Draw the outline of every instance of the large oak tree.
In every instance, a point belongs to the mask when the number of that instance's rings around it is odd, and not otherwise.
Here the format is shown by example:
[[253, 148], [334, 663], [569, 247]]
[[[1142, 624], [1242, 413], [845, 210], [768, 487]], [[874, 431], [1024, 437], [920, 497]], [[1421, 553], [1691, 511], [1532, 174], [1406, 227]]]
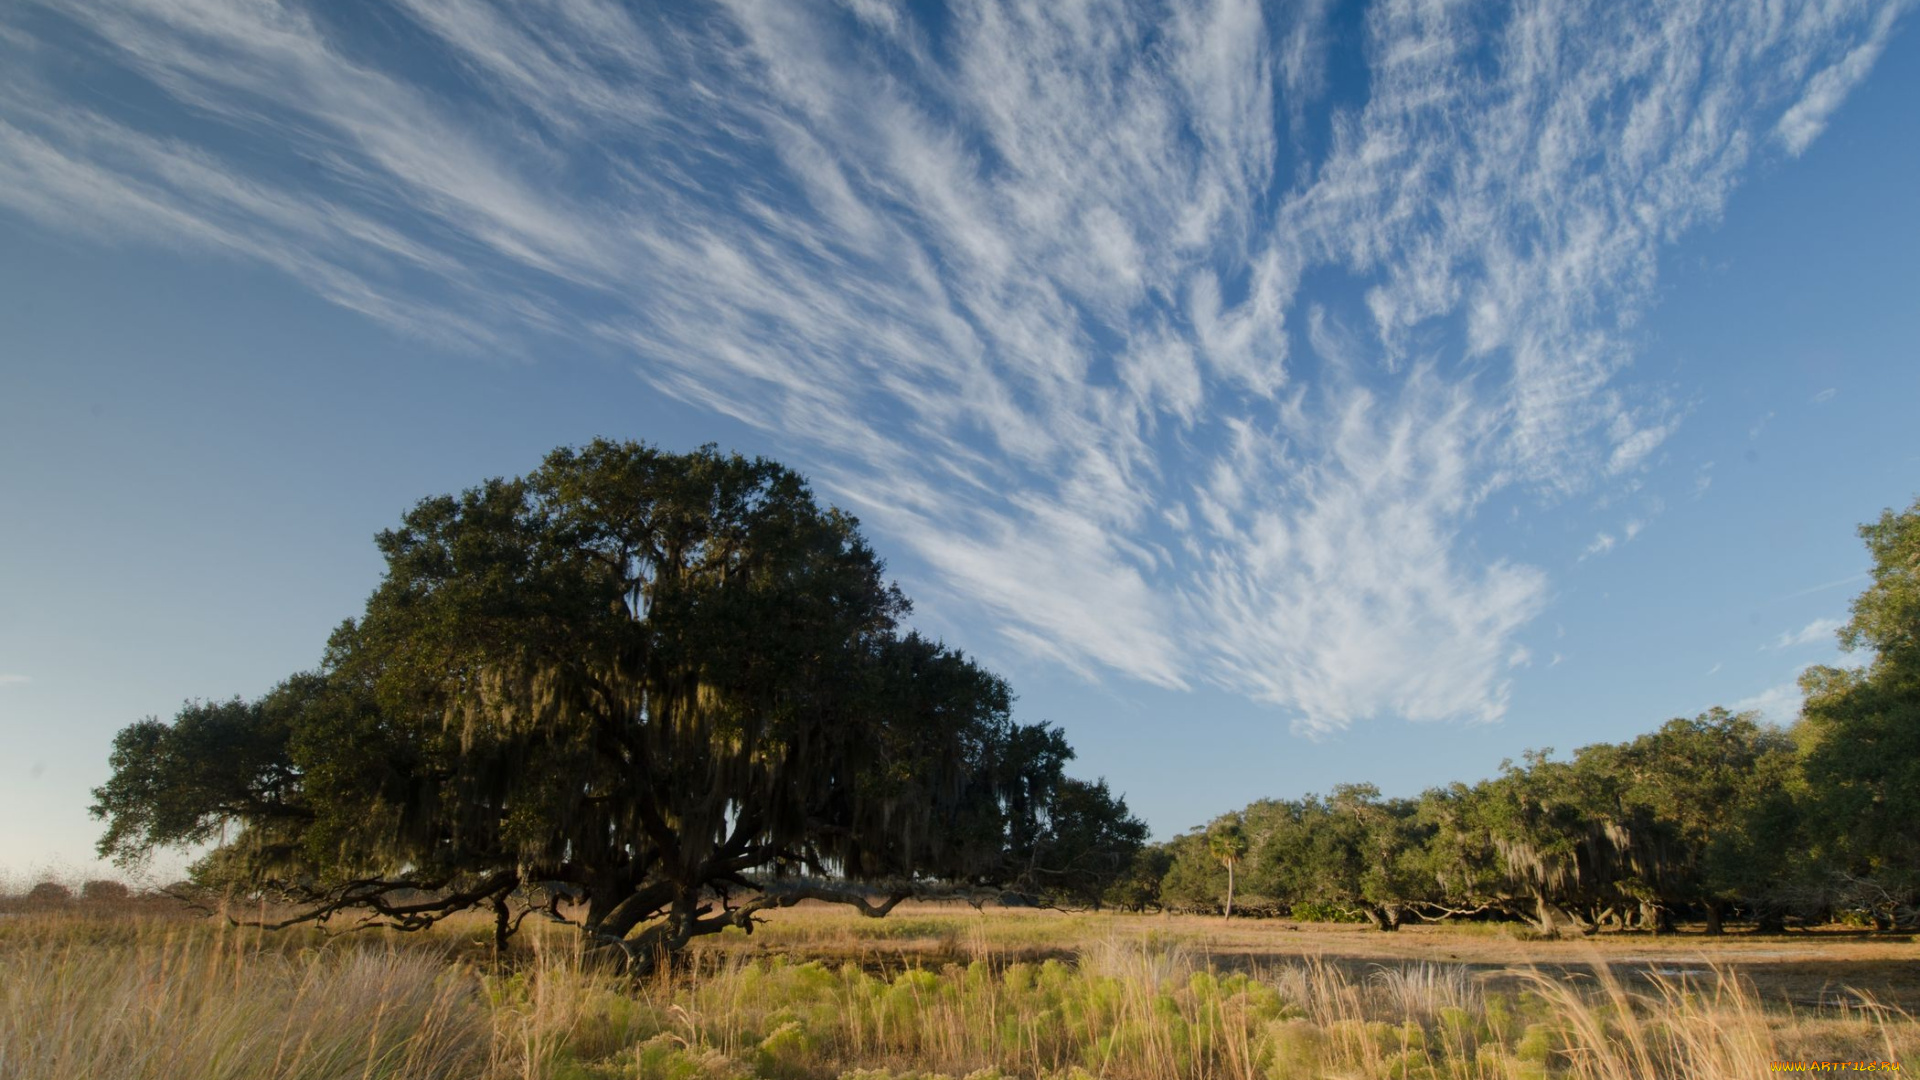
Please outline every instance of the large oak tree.
[[129, 861], [165, 845], [218, 844], [197, 868], [202, 877], [299, 901], [296, 920], [350, 912], [408, 929], [472, 907], [493, 910], [501, 942], [531, 909], [568, 916], [645, 967], [698, 935], [752, 923], [756, 912], [810, 898], [845, 901], [874, 916], [931, 889], [1049, 888], [1049, 872], [1066, 871], [1084, 892], [1090, 865], [1126, 865], [1145, 832], [1103, 786], [1075, 785], [1060, 770], [1071, 751], [1055, 730], [1013, 723], [1006, 684], [954, 650], [899, 628], [908, 605], [848, 515], [819, 506], [800, 476], [767, 461], [603, 441], [555, 452], [532, 474], [422, 501], [377, 540], [388, 570], [362, 615], [334, 632], [319, 671], [294, 677], [256, 702], [189, 703], [170, 724], [148, 719], [121, 732], [94, 812], [108, 822], [101, 852]]

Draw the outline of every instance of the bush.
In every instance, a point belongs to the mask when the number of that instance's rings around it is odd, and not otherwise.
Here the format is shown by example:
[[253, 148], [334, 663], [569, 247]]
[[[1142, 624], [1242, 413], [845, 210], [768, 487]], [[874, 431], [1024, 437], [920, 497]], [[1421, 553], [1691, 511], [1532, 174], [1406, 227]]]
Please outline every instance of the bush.
[[127, 901], [132, 895], [131, 889], [122, 882], [104, 879], [97, 879], [84, 882], [81, 892], [82, 899], [89, 902], [104, 903]]
[[56, 882], [44, 881], [33, 886], [26, 895], [26, 899], [29, 903], [39, 905], [58, 905], [70, 902], [72, 898], [72, 891], [67, 887]]
[[1363, 916], [1336, 905], [1317, 902], [1301, 902], [1291, 906], [1290, 917], [1297, 921], [1319, 923], [1355, 923], [1363, 921]]

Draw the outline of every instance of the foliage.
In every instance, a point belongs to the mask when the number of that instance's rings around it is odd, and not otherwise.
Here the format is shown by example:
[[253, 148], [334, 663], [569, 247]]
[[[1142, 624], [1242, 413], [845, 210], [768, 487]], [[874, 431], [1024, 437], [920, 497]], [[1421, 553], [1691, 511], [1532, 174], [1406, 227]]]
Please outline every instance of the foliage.
[[1430, 789], [1415, 799], [1389, 799], [1369, 785], [1337, 785], [1330, 795], [1255, 802], [1202, 833], [1183, 834], [1157, 849], [1162, 900], [1188, 908], [1219, 908], [1236, 884], [1219, 839], [1235, 829], [1252, 862], [1246, 885], [1276, 907], [1316, 914], [1343, 913], [1391, 931], [1408, 918], [1526, 918], [1541, 934], [1588, 931], [1609, 923], [1664, 932], [1678, 913], [1699, 916], [1714, 933], [1728, 916], [1745, 914], [1761, 930], [1781, 930], [1790, 916], [1812, 919], [1851, 915], [1880, 927], [1920, 925], [1920, 501], [1903, 513], [1888, 512], [1861, 530], [1874, 561], [1871, 586], [1857, 598], [1841, 643], [1873, 652], [1864, 668], [1812, 667], [1801, 680], [1807, 696], [1803, 722], [1787, 732], [1718, 707], [1619, 744], [1587, 745], [1565, 760], [1546, 750], [1528, 753], [1485, 781]]
[[1804, 674], [1800, 683], [1807, 696], [1801, 737], [1808, 747], [1805, 768], [1810, 807], [1807, 819], [1817, 847], [1827, 858], [1848, 902], [1868, 909], [1879, 924], [1915, 921], [1920, 892], [1920, 500], [1901, 514], [1890, 510], [1860, 531], [1874, 560], [1870, 585], [1853, 603], [1853, 619], [1839, 632], [1842, 643], [1850, 649], [1871, 649], [1871, 661], [1861, 669], [1814, 667]]
[[149, 718], [121, 732], [94, 812], [109, 823], [100, 850], [128, 862], [162, 845], [219, 844], [197, 867], [200, 879], [304, 900], [303, 919], [353, 909], [407, 929], [474, 907], [492, 909], [501, 943], [535, 906], [559, 918], [561, 901], [582, 901], [584, 929], [647, 965], [661, 952], [808, 897], [846, 902], [876, 916], [925, 889], [1028, 888], [1047, 896], [1095, 897], [1128, 862], [1144, 831], [1105, 787], [1064, 777], [1071, 750], [1056, 729], [1012, 722], [1007, 685], [956, 651], [898, 627], [909, 606], [847, 514], [818, 506], [801, 477], [768, 460], [601, 441], [552, 453], [535, 473], [421, 501], [377, 541], [388, 568], [362, 614], [334, 632], [319, 671], [294, 677], [257, 701], [189, 702], [170, 724]]
[[1249, 843], [1238, 815], [1230, 815], [1212, 824], [1207, 833], [1208, 854], [1227, 870], [1227, 887], [1223, 915], [1230, 918], [1232, 914], [1236, 869], [1249, 850]]
[[1283, 806], [1282, 812], [1269, 818], [1273, 826], [1261, 846], [1259, 889], [1295, 910], [1318, 914], [1336, 912], [1346, 917], [1366, 919], [1382, 930], [1396, 930], [1406, 916], [1409, 906], [1433, 891], [1424, 871], [1422, 841], [1429, 830], [1417, 819], [1417, 804], [1408, 800], [1384, 800], [1372, 785], [1339, 785], [1326, 800], [1311, 796]]
[[1109, 885], [1104, 899], [1107, 904], [1129, 911], [1159, 910], [1164, 907], [1163, 882], [1173, 865], [1174, 857], [1167, 845], [1147, 844], [1137, 848], [1124, 871]]
[[1211, 856], [1205, 831], [1201, 830], [1177, 835], [1165, 845], [1170, 864], [1161, 882], [1159, 893], [1164, 904], [1175, 909], [1193, 910], [1197, 909], [1218, 910], [1226, 890], [1226, 866]]
[[1128, 812], [1124, 799], [1111, 794], [1104, 780], [1089, 782], [1061, 776], [1053, 785], [1043, 821], [1030, 842], [1017, 835], [1010, 856], [1019, 869], [1021, 886], [1041, 902], [1054, 906], [1099, 908], [1108, 901], [1108, 895], [1132, 869], [1147, 840], [1147, 826]]

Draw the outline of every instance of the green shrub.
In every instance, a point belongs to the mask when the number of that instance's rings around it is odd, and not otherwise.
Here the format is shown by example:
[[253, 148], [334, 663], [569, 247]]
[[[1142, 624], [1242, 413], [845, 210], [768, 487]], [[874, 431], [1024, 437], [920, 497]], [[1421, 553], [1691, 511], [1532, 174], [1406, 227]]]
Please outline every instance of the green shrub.
[[1290, 909], [1290, 917], [1296, 921], [1318, 923], [1357, 923], [1365, 920], [1363, 916], [1333, 904], [1309, 901], [1293, 904]]

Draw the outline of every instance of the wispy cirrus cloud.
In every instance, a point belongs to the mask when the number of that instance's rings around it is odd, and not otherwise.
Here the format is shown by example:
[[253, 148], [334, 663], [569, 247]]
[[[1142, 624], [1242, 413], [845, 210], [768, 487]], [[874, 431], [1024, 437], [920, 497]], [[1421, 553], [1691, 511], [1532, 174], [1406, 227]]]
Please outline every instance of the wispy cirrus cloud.
[[[76, 8], [10, 8], [0, 89], [0, 207], [51, 228], [193, 248], [272, 265], [338, 304], [457, 349], [517, 351], [557, 335], [623, 352], [652, 389], [765, 429], [834, 494], [928, 567], [916, 589], [993, 624], [1020, 648], [1092, 674], [1111, 670], [1170, 688], [1210, 683], [1274, 704], [1306, 731], [1326, 731], [1369, 716], [1498, 718], [1508, 699], [1519, 632], [1548, 602], [1547, 575], [1473, 542], [1477, 511], [1496, 493], [1519, 487], [1549, 501], [1649, 469], [1681, 412], [1622, 381], [1663, 245], [1716, 213], [1757, 152], [1801, 153], [1878, 55], [1903, 5], [1845, 0], [1784, 15], [1721, 5], [1380, 3], [1365, 12], [1360, 82], [1341, 86], [1331, 4], [969, 3], [936, 21], [887, 0], [827, 5], [725, 0], [688, 13], [575, 1], [406, 0], [382, 37], [293, 0], [103, 0]], [[170, 104], [141, 110], [89, 92], [76, 69], [144, 79]]]
[[1832, 643], [1837, 632], [1845, 625], [1845, 621], [1837, 618], [1816, 618], [1797, 631], [1784, 631], [1769, 643], [1761, 647], [1762, 651], [1776, 651], [1823, 642]]
[[1802, 153], [1823, 130], [1829, 118], [1848, 94], [1867, 74], [1883, 50], [1901, 7], [1888, 4], [1877, 12], [1863, 40], [1816, 72], [1806, 85], [1798, 101], [1781, 116], [1774, 132], [1790, 154], [1796, 156]]
[[1765, 722], [1784, 727], [1792, 725], [1798, 720], [1805, 701], [1805, 696], [1798, 684], [1790, 681], [1769, 688], [1735, 702], [1729, 707], [1732, 712], [1739, 713], [1753, 712], [1758, 714]]

